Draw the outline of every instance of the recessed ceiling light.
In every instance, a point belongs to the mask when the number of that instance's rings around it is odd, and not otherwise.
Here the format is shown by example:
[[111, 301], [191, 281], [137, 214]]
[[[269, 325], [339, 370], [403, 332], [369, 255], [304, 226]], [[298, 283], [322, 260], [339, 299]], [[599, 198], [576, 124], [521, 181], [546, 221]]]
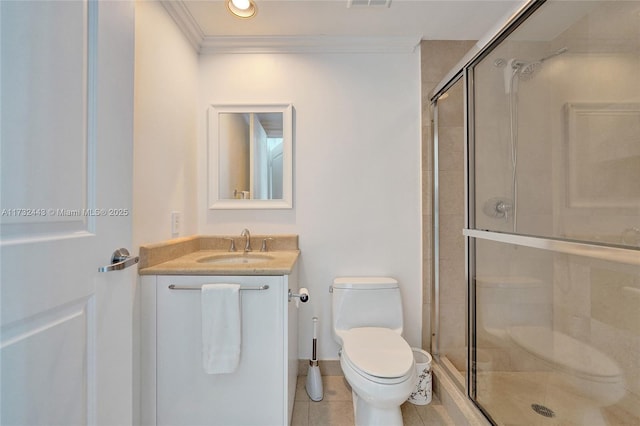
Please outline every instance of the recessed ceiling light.
[[254, 16], [257, 12], [257, 8], [253, 0], [227, 0], [226, 4], [229, 11], [234, 15], [241, 18], [250, 18]]

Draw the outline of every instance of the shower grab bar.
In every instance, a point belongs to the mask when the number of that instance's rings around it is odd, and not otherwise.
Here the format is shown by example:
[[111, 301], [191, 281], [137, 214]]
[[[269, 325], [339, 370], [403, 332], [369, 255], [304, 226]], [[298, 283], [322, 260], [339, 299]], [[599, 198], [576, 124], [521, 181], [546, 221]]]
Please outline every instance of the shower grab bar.
[[[173, 284], [172, 284], [167, 287], [171, 290], [196, 290], [200, 291], [202, 288], [202, 286], [177, 286]], [[269, 289], [269, 285], [264, 285], [252, 287], [241, 287], [240, 290], [243, 291], [247, 290], [252, 291], [258, 291], [267, 290]]]

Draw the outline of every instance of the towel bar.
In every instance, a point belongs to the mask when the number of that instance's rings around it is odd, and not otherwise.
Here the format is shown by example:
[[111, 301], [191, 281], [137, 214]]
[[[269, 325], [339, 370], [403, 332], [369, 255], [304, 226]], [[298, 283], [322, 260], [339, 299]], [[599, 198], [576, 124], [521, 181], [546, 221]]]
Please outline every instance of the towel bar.
[[[201, 290], [201, 286], [177, 286], [172, 284], [167, 287], [171, 290], [196, 290], [200, 291]], [[269, 289], [269, 285], [264, 285], [252, 287], [241, 287], [240, 289], [241, 291], [248, 290], [257, 290], [255, 291], [267, 290]]]

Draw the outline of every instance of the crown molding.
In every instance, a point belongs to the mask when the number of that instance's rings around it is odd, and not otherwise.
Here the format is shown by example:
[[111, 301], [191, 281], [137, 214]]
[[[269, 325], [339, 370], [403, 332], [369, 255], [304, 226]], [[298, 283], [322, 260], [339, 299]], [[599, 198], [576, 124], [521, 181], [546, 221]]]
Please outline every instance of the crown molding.
[[205, 36], [199, 25], [182, 0], [160, 0], [161, 3], [177, 25], [197, 52], [199, 52]]
[[408, 37], [330, 36], [225, 36], [211, 37], [205, 36], [200, 47], [200, 53], [205, 54], [228, 53], [412, 53], [420, 43], [421, 38], [417, 36]]
[[205, 54], [228, 53], [412, 53], [420, 43], [421, 36], [382, 37], [376, 36], [206, 36], [182, 0], [160, 0], [161, 3], [198, 53]]

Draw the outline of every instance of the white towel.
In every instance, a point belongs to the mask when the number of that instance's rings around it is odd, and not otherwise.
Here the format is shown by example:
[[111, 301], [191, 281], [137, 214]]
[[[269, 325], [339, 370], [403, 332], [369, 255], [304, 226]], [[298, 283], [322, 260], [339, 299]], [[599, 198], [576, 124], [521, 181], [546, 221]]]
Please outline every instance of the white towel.
[[203, 368], [207, 374], [222, 374], [234, 372], [239, 364], [241, 345], [240, 284], [206, 284], [202, 286], [201, 295], [202, 319], [202, 348]]

